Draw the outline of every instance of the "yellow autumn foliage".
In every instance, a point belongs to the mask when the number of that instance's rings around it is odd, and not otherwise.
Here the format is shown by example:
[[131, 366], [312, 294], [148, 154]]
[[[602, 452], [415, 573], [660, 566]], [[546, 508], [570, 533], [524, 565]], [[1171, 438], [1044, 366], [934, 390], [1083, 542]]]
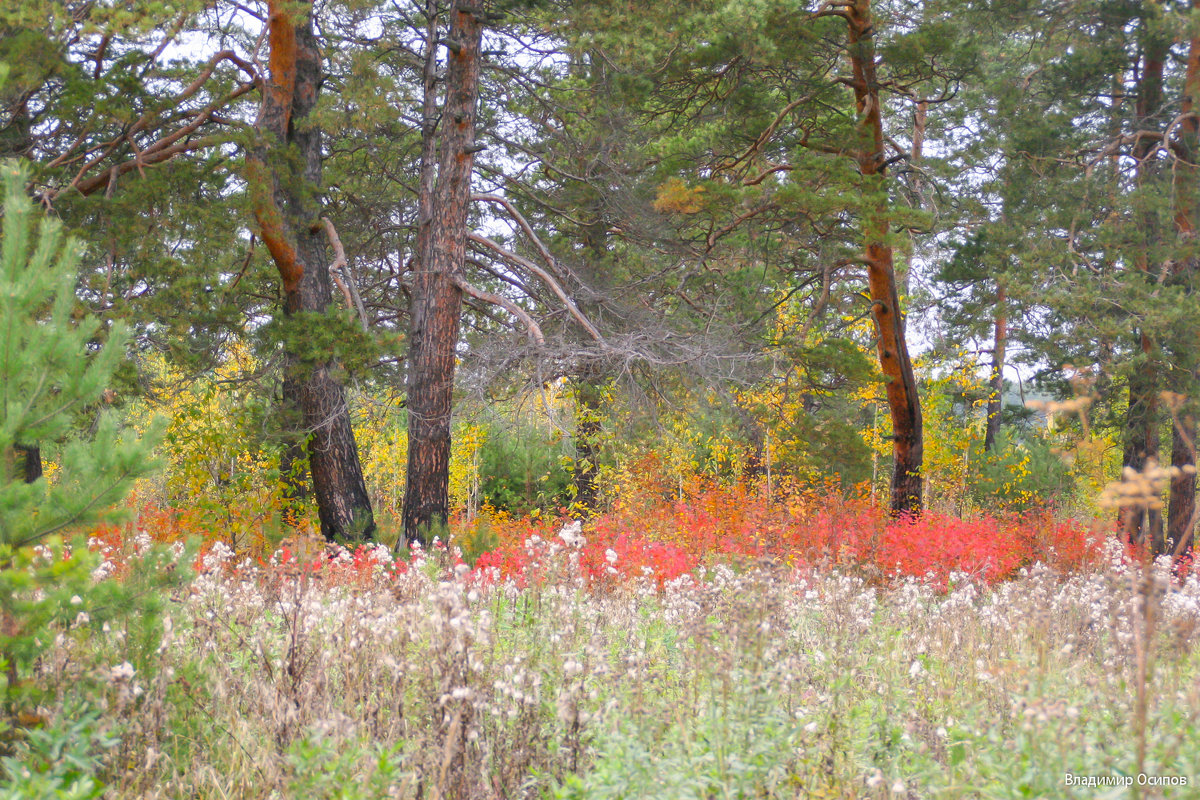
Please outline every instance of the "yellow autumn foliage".
[[[376, 514], [398, 518], [402, 509], [407, 473], [406, 469], [408, 441], [405, 410], [400, 396], [359, 396], [354, 430], [364, 477]], [[486, 440], [486, 431], [482, 426], [464, 420], [456, 425], [452, 438], [449, 483], [450, 504], [453, 508], [478, 509], [480, 488], [479, 451]]]
[[690, 187], [682, 180], [676, 177], [671, 177], [658, 187], [654, 204], [655, 210], [662, 212], [672, 212], [686, 214], [694, 214], [703, 209], [705, 186]]
[[[239, 515], [248, 523], [260, 524], [277, 513], [282, 504], [282, 487], [278, 478], [279, 448], [264, 436], [264, 416], [273, 412], [252, 382], [262, 367], [244, 343], [235, 340], [213, 373], [189, 381], [160, 354], [150, 354], [142, 368], [152, 381], [149, 395], [158, 401], [142, 400], [130, 407], [129, 416], [134, 427], [144, 426], [154, 414], [168, 417], [167, 445], [162, 452], [167, 465], [159, 476], [139, 486], [140, 497], [166, 505], [202, 505], [221, 513], [235, 506], [253, 510]], [[355, 436], [372, 506], [387, 525], [387, 516], [398, 517], [404, 496], [408, 439], [402, 397], [378, 392], [351, 397]], [[450, 495], [453, 508], [478, 508], [480, 491], [479, 450], [485, 439], [485, 429], [471, 422], [460, 422], [454, 431], [450, 473]]]

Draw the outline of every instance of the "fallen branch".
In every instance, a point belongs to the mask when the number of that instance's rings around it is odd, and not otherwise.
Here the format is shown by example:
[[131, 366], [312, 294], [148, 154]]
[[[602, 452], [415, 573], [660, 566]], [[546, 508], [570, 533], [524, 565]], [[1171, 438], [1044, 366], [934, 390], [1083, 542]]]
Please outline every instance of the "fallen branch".
[[520, 212], [506, 199], [497, 195], [481, 194], [472, 195], [472, 200], [493, 203], [500, 205], [509, 213], [533, 243], [551, 270], [558, 274], [557, 263], [547, 248], [536, 234], [532, 227]]

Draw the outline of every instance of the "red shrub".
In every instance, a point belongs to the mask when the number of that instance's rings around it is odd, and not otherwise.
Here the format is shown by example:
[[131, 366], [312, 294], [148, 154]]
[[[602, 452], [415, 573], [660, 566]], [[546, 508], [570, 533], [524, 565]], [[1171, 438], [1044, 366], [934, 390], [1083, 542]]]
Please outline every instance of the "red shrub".
[[[659, 500], [653, 505], [648, 496], [590, 521], [581, 544], [572, 546], [557, 536], [568, 519], [515, 519], [493, 512], [487, 519], [488, 537], [499, 543], [478, 557], [473, 568], [480, 579], [511, 578], [522, 584], [549, 579], [567, 568], [591, 585], [648, 577], [660, 586], [704, 563], [764, 559], [791, 566], [828, 564], [857, 571], [878, 582], [901, 576], [915, 576], [945, 587], [955, 572], [989, 583], [1009, 579], [1023, 566], [1040, 560], [1065, 573], [1099, 564], [1104, 535], [1081, 524], [1044, 515], [958, 518], [930, 511], [918, 518], [894, 520], [864, 497], [846, 499], [835, 494], [798, 491], [776, 492], [773, 498], [756, 489], [703, 486], [686, 493], [686, 500]], [[463, 563], [458, 550], [439, 543], [442, 554], [414, 552], [410, 561], [392, 561], [386, 551], [370, 547], [326, 549], [312, 533], [300, 532], [275, 554], [256, 559], [259, 567], [292, 575], [310, 573], [332, 582], [363, 582], [401, 573], [431, 556], [445, 561], [446, 569]], [[198, 534], [204, 541], [196, 566], [202, 570], [230, 560], [211, 557], [214, 546], [230, 553], [218, 521], [197, 510], [143, 506], [127, 525], [94, 530], [92, 544], [116, 561], [140, 540], [175, 542]], [[260, 531], [255, 538], [261, 553], [267, 538]]]

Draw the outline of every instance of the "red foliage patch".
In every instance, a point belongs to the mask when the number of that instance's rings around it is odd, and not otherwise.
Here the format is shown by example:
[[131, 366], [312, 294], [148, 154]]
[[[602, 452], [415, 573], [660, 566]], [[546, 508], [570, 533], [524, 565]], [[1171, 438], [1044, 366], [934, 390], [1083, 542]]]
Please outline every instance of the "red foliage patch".
[[[897, 521], [866, 500], [796, 492], [768, 499], [763, 492], [741, 488], [706, 487], [691, 491], [683, 501], [676, 499], [628, 506], [590, 520], [580, 540], [558, 535], [570, 519], [515, 519], [493, 514], [486, 525], [498, 544], [478, 557], [473, 568], [478, 580], [511, 579], [521, 585], [563, 577], [578, 577], [591, 586], [645, 578], [660, 586], [707, 563], [763, 560], [791, 567], [833, 566], [858, 572], [878, 583], [911, 575], [945, 588], [956, 574], [990, 584], [1014, 577], [1021, 568], [1039, 560], [1064, 573], [1098, 566], [1106, 534], [1074, 521], [1055, 519], [1048, 515], [955, 517], [935, 512]], [[123, 557], [149, 541], [178, 542], [193, 533], [204, 541], [195, 563], [198, 570], [244, 568], [249, 565], [279, 575], [311, 575], [332, 583], [360, 583], [396, 576], [433, 558], [441, 571], [466, 570], [457, 549], [440, 543], [429, 553], [413, 550], [406, 559], [393, 559], [383, 547], [327, 548], [310, 532], [291, 537], [276, 553], [248, 561], [232, 558], [234, 552], [213, 533], [213, 520], [197, 519], [197, 512], [144, 506], [130, 524], [96, 529], [91, 544], [113, 562], [113, 572], [120, 573]]]
[[[891, 520], [885, 511], [864, 501], [800, 496], [769, 502], [761, 495], [740, 489], [709, 488], [683, 502], [665, 502], [655, 508], [605, 514], [588, 523], [577, 558], [581, 574], [592, 582], [646, 576], [662, 583], [714, 560], [764, 559], [793, 566], [824, 563], [862, 571], [879, 580], [913, 575], [944, 587], [955, 573], [988, 583], [1010, 579], [1023, 567], [1040, 560], [1061, 571], [1080, 570], [1100, 563], [1104, 534], [1074, 521], [1054, 519], [1047, 515], [955, 517], [931, 511], [917, 518]], [[549, 552], [570, 548], [554, 535], [568, 520], [564, 517], [554, 522], [507, 520], [496, 529], [502, 543], [476, 561], [476, 569], [493, 569], [501, 576], [525, 581], [542, 576]]]

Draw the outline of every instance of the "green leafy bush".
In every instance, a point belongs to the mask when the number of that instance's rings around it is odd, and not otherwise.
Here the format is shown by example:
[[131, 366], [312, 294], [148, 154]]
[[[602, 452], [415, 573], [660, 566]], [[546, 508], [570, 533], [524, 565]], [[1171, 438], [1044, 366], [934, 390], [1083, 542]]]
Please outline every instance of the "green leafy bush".
[[571, 474], [561, 465], [575, 453], [566, 441], [557, 441], [545, 431], [526, 425], [510, 427], [491, 425], [480, 453], [480, 468], [483, 499], [495, 508], [521, 515], [536, 509], [549, 509], [569, 504], [571, 496]]
[[991, 510], [1025, 511], [1053, 507], [1072, 492], [1073, 484], [1069, 468], [1049, 444], [1035, 434], [1025, 434], [1006, 429], [999, 434], [994, 449], [986, 453], [980, 445], [971, 452], [970, 492], [972, 500], [979, 506]]

